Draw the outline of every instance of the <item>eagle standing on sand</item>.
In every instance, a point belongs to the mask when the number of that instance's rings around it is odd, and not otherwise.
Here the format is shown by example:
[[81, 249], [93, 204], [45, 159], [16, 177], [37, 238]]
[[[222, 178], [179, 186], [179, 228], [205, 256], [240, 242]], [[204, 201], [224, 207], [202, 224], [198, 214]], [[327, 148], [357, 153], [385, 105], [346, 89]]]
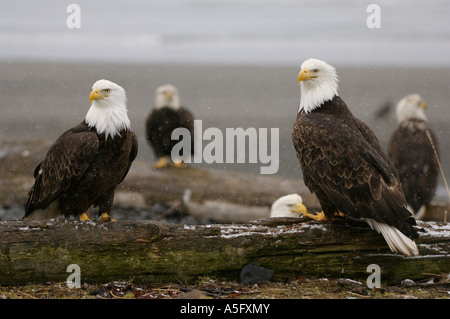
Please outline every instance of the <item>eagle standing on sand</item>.
[[125, 90], [118, 85], [107, 80], [100, 80], [94, 83], [90, 97], [91, 106], [84, 120], [78, 125], [62, 134], [52, 145], [42, 161], [36, 168], [34, 172], [35, 181], [29, 193], [29, 197], [26, 205], [24, 218], [31, 219], [45, 219], [52, 218], [62, 215], [66, 217], [74, 216], [84, 220], [89, 220], [86, 212], [92, 205], [98, 206], [102, 221], [111, 221], [110, 214], [116, 188], [121, 181], [125, 178], [138, 151], [138, 142], [135, 133], [131, 131], [130, 121], [127, 115], [126, 98]]
[[[438, 146], [438, 141], [435, 135], [428, 125], [428, 121], [425, 112], [427, 105], [420, 95], [416, 94], [412, 94], [405, 97], [398, 103], [396, 108], [398, 124], [396, 131], [391, 136], [388, 147], [388, 155], [391, 161], [398, 171], [407, 202], [416, 219], [420, 219], [425, 215], [426, 207], [430, 203], [435, 194], [438, 179], [439, 165], [436, 157], [439, 151]], [[436, 151], [434, 154], [433, 144]]]
[[[172, 131], [178, 128], [185, 128], [189, 130], [191, 138], [191, 155], [194, 150], [194, 119], [191, 113], [185, 108], [181, 106], [178, 91], [175, 86], [168, 84], [157, 87], [155, 101], [155, 106], [148, 116], [146, 122], [146, 138], [153, 150], [155, 155], [160, 160], [153, 166], [156, 168], [163, 168], [167, 166], [171, 157], [172, 148], [180, 141], [171, 139]], [[173, 159], [172, 166], [180, 168], [185, 167], [181, 160]]]
[[331, 219], [340, 215], [347, 215], [354, 218], [363, 218], [373, 229], [382, 234], [392, 251], [409, 256], [418, 255], [418, 250], [414, 240], [419, 235], [414, 228], [415, 220], [407, 208], [404, 194], [402, 190], [397, 171], [388, 159], [374, 133], [361, 121], [354, 117], [344, 102], [338, 95], [338, 77], [335, 69], [323, 61], [315, 59], [309, 59], [304, 62], [298, 75], [298, 81], [301, 87], [301, 96], [297, 118], [292, 130], [292, 139], [303, 173], [304, 182], [311, 192], [315, 193], [321, 205], [323, 213], [303, 215], [318, 220]]

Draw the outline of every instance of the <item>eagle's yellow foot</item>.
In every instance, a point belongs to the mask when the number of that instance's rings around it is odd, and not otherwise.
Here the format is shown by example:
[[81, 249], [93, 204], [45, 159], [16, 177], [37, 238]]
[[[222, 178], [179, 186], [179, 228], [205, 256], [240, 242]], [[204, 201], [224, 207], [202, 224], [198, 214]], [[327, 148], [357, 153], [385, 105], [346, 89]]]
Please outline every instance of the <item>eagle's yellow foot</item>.
[[105, 213], [102, 213], [100, 220], [100, 222], [116, 222], [117, 220], [111, 218], [108, 214], [109, 213], [103, 212]]
[[303, 212], [303, 216], [317, 221], [328, 221], [329, 219], [324, 213], [323, 211], [321, 212], [314, 214], [306, 213], [308, 212], [304, 213]]
[[178, 168], [186, 168], [187, 166], [186, 164], [181, 161], [173, 161], [172, 164], [173, 167]]
[[153, 165], [153, 168], [160, 169], [164, 168], [168, 166], [168, 162], [166, 157], [161, 157], [158, 162]]
[[346, 215], [340, 211], [338, 209], [338, 211], [334, 213], [334, 217], [346, 217]]
[[84, 213], [79, 216], [79, 220], [82, 221], [91, 221], [91, 220], [86, 213], [85, 211]]

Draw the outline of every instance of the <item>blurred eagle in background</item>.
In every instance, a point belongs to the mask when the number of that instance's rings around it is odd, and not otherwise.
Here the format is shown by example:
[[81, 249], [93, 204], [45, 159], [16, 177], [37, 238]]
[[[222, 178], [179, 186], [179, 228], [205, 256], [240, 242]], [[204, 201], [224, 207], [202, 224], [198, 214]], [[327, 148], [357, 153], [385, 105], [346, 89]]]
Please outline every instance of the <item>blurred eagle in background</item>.
[[307, 212], [307, 208], [303, 203], [303, 198], [298, 194], [292, 193], [294, 194], [289, 194], [281, 197], [277, 199], [272, 203], [270, 213], [270, 217], [299, 217]]
[[429, 205], [435, 194], [438, 180], [439, 165], [437, 159], [439, 155], [439, 146], [437, 138], [429, 126], [425, 112], [427, 105], [423, 99], [419, 94], [411, 94], [401, 99], [397, 105], [396, 111], [397, 115], [398, 127], [391, 136], [388, 147], [388, 155], [391, 161], [398, 171], [407, 202], [416, 219], [421, 219], [425, 214], [426, 206]]
[[191, 154], [193, 154], [194, 148], [194, 119], [192, 114], [185, 108], [181, 106], [180, 99], [177, 88], [169, 83], [158, 87], [156, 91], [155, 102], [154, 106], [147, 118], [146, 123], [146, 139], [153, 150], [158, 162], [154, 164], [154, 168], [163, 168], [169, 165], [171, 160], [173, 166], [181, 168], [186, 166], [180, 159], [175, 158], [171, 158], [172, 148], [180, 141], [171, 139], [173, 130], [177, 128], [185, 128], [190, 132], [191, 140]]

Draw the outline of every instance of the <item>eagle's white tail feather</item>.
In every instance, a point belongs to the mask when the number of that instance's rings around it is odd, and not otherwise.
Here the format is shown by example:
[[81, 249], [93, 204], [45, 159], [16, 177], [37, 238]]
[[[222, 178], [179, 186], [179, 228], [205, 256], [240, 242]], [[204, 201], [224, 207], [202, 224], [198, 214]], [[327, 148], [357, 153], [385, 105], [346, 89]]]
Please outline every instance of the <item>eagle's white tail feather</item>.
[[415, 256], [419, 255], [417, 247], [414, 241], [409, 238], [402, 233], [394, 227], [383, 223], [380, 223], [372, 219], [366, 219], [366, 221], [370, 226], [373, 229], [379, 233], [381, 233], [384, 238], [392, 251], [397, 253], [401, 253], [407, 256]]

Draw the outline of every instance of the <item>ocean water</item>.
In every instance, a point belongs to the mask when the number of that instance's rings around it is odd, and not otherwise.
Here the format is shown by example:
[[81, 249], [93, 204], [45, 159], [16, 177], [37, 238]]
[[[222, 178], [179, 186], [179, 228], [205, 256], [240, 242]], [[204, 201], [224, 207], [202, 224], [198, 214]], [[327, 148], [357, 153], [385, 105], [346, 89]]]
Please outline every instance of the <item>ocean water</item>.
[[[77, 61], [169, 63], [274, 64], [297, 64], [309, 57], [321, 58], [336, 65], [365, 65], [450, 66], [450, 24], [447, 19], [450, 12], [450, 1], [442, 0], [360, 0], [346, 1], [325, 0], [321, 1], [289, 0], [134, 0], [127, 1], [49, 0], [0, 0], [0, 61], [30, 60], [35, 61]], [[379, 28], [369, 28], [366, 21], [373, 12], [366, 12], [372, 2], [380, 7]], [[72, 20], [74, 11], [66, 12], [71, 3], [79, 6], [79, 20]], [[69, 28], [67, 20], [79, 22], [79, 28]]]

